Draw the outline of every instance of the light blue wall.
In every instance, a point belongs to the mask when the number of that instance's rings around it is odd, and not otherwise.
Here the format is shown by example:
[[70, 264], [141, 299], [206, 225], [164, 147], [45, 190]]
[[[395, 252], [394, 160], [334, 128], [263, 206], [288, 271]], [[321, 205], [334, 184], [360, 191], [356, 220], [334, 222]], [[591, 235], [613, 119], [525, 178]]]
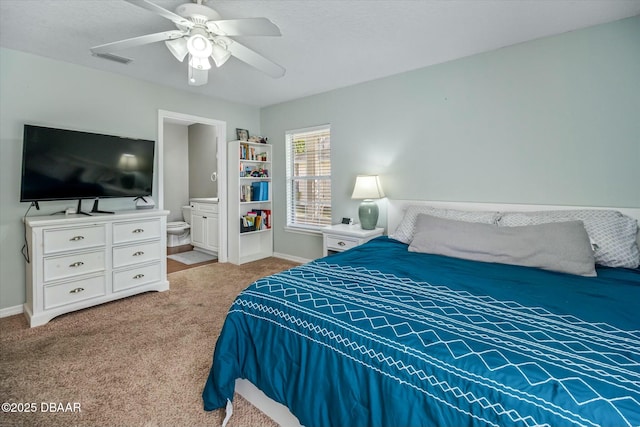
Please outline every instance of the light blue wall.
[[[20, 252], [24, 239], [24, 230], [21, 220], [29, 205], [18, 202], [21, 175], [22, 135], [24, 123], [83, 130], [157, 140], [157, 118], [159, 109], [226, 121], [228, 135], [235, 135], [235, 127], [259, 131], [259, 108], [212, 99], [117, 75], [6, 49], [0, 49], [0, 309], [18, 306], [25, 302], [25, 272], [24, 261]], [[102, 200], [99, 205], [104, 209], [133, 208], [132, 199]], [[46, 202], [41, 204], [42, 211], [38, 213], [33, 210], [29, 214], [48, 214], [76, 203]], [[92, 204], [88, 200], [84, 209], [90, 209]]]
[[[379, 174], [387, 197], [400, 199], [640, 207], [640, 16], [534, 41], [261, 109], [261, 131], [274, 146], [274, 171], [284, 171], [284, 135], [286, 130], [331, 123], [332, 145], [334, 223], [344, 216], [357, 217], [357, 202], [349, 199], [356, 174]], [[274, 176], [275, 228], [275, 251], [311, 259], [321, 255], [321, 238], [284, 232], [285, 183], [284, 173]]]

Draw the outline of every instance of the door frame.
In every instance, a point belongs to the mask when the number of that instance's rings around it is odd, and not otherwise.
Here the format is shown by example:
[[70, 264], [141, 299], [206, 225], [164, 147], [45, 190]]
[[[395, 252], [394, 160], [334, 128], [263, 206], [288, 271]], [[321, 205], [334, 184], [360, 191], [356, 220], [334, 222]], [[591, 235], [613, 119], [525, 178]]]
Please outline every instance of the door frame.
[[227, 262], [228, 258], [227, 217], [227, 153], [226, 122], [220, 120], [164, 110], [158, 110], [158, 144], [158, 208], [164, 210], [164, 123], [170, 123], [188, 126], [194, 124], [201, 124], [215, 127], [217, 143], [218, 197], [219, 199], [218, 208], [218, 235], [219, 237], [218, 262]]

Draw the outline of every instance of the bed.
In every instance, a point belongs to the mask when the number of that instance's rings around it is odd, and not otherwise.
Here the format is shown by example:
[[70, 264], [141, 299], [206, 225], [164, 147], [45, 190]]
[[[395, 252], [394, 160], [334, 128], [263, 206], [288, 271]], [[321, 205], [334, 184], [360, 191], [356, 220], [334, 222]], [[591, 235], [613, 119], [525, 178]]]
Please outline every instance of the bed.
[[[536, 225], [556, 222], [559, 228], [572, 222], [562, 214], [553, 221], [538, 221], [553, 214], [539, 213], [540, 206], [446, 205], [408, 201], [389, 201], [388, 222], [391, 237], [383, 236], [346, 252], [326, 257], [256, 281], [240, 294], [230, 309], [214, 352], [212, 366], [202, 395], [206, 411], [226, 407], [229, 416], [235, 384], [253, 385], [271, 400], [284, 405], [302, 426], [429, 426], [578, 425], [639, 426], [640, 418], [640, 268], [611, 267], [594, 264], [594, 271], [566, 272], [557, 270], [555, 255], [550, 268], [472, 259], [412, 249], [433, 212], [456, 212], [453, 217], [434, 215], [438, 230], [443, 228], [441, 221], [465, 221], [465, 239], [474, 232], [472, 224], [485, 224], [537, 231]], [[640, 209], [624, 209], [625, 224], [635, 227], [630, 247], [637, 257], [637, 220]], [[407, 242], [401, 236], [411, 205], [420, 212]], [[603, 250], [593, 240], [593, 220], [580, 221], [596, 255]], [[565, 241], [564, 230], [551, 229], [552, 236], [561, 236], [558, 246]], [[560, 211], [562, 207], [542, 207], [542, 211]]]

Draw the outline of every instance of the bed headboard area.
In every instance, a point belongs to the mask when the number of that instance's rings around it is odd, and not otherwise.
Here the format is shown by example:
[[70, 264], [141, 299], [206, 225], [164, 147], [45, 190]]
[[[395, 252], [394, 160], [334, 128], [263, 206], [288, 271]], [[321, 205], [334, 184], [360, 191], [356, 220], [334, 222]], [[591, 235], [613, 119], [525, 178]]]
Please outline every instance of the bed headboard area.
[[[407, 207], [412, 206], [419, 206], [432, 207], [442, 209], [452, 209], [462, 211], [481, 211], [506, 212], [529, 212], [542, 211], [565, 210], [614, 210], [634, 219], [640, 224], [640, 208], [595, 207], [566, 206], [558, 205], [509, 204], [505, 203], [452, 202], [442, 201], [405, 200], [394, 199], [387, 199], [387, 234], [392, 235], [402, 220]], [[636, 238], [639, 249], [640, 247], [640, 226]]]

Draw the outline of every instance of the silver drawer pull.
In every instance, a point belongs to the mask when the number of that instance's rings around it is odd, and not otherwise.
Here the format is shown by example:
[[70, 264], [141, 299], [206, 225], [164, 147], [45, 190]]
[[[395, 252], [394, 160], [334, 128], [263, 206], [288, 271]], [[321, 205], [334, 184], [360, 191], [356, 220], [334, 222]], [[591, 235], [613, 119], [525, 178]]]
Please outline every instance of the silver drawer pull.
[[138, 228], [140, 229], [135, 229], [131, 232], [134, 233], [143, 233], [144, 231], [144, 229], [142, 229]]
[[75, 236], [69, 239], [71, 241], [77, 241], [84, 240], [85, 237], [80, 235], [79, 236]]
[[84, 288], [80, 287], [73, 289], [69, 291], [69, 293], [74, 294], [79, 293], [85, 290]]
[[140, 279], [144, 277], [144, 274], [138, 274], [134, 276], [133, 275], [133, 279]]
[[139, 256], [144, 255], [144, 252], [143, 251], [140, 251], [136, 252], [132, 255], [135, 256]]
[[345, 242], [341, 241], [339, 241], [338, 244], [340, 246], [345, 246], [346, 244]]
[[79, 267], [85, 264], [83, 263], [85, 262], [78, 261], [80, 262], [75, 262], [69, 265], [69, 267], [74, 268]]

